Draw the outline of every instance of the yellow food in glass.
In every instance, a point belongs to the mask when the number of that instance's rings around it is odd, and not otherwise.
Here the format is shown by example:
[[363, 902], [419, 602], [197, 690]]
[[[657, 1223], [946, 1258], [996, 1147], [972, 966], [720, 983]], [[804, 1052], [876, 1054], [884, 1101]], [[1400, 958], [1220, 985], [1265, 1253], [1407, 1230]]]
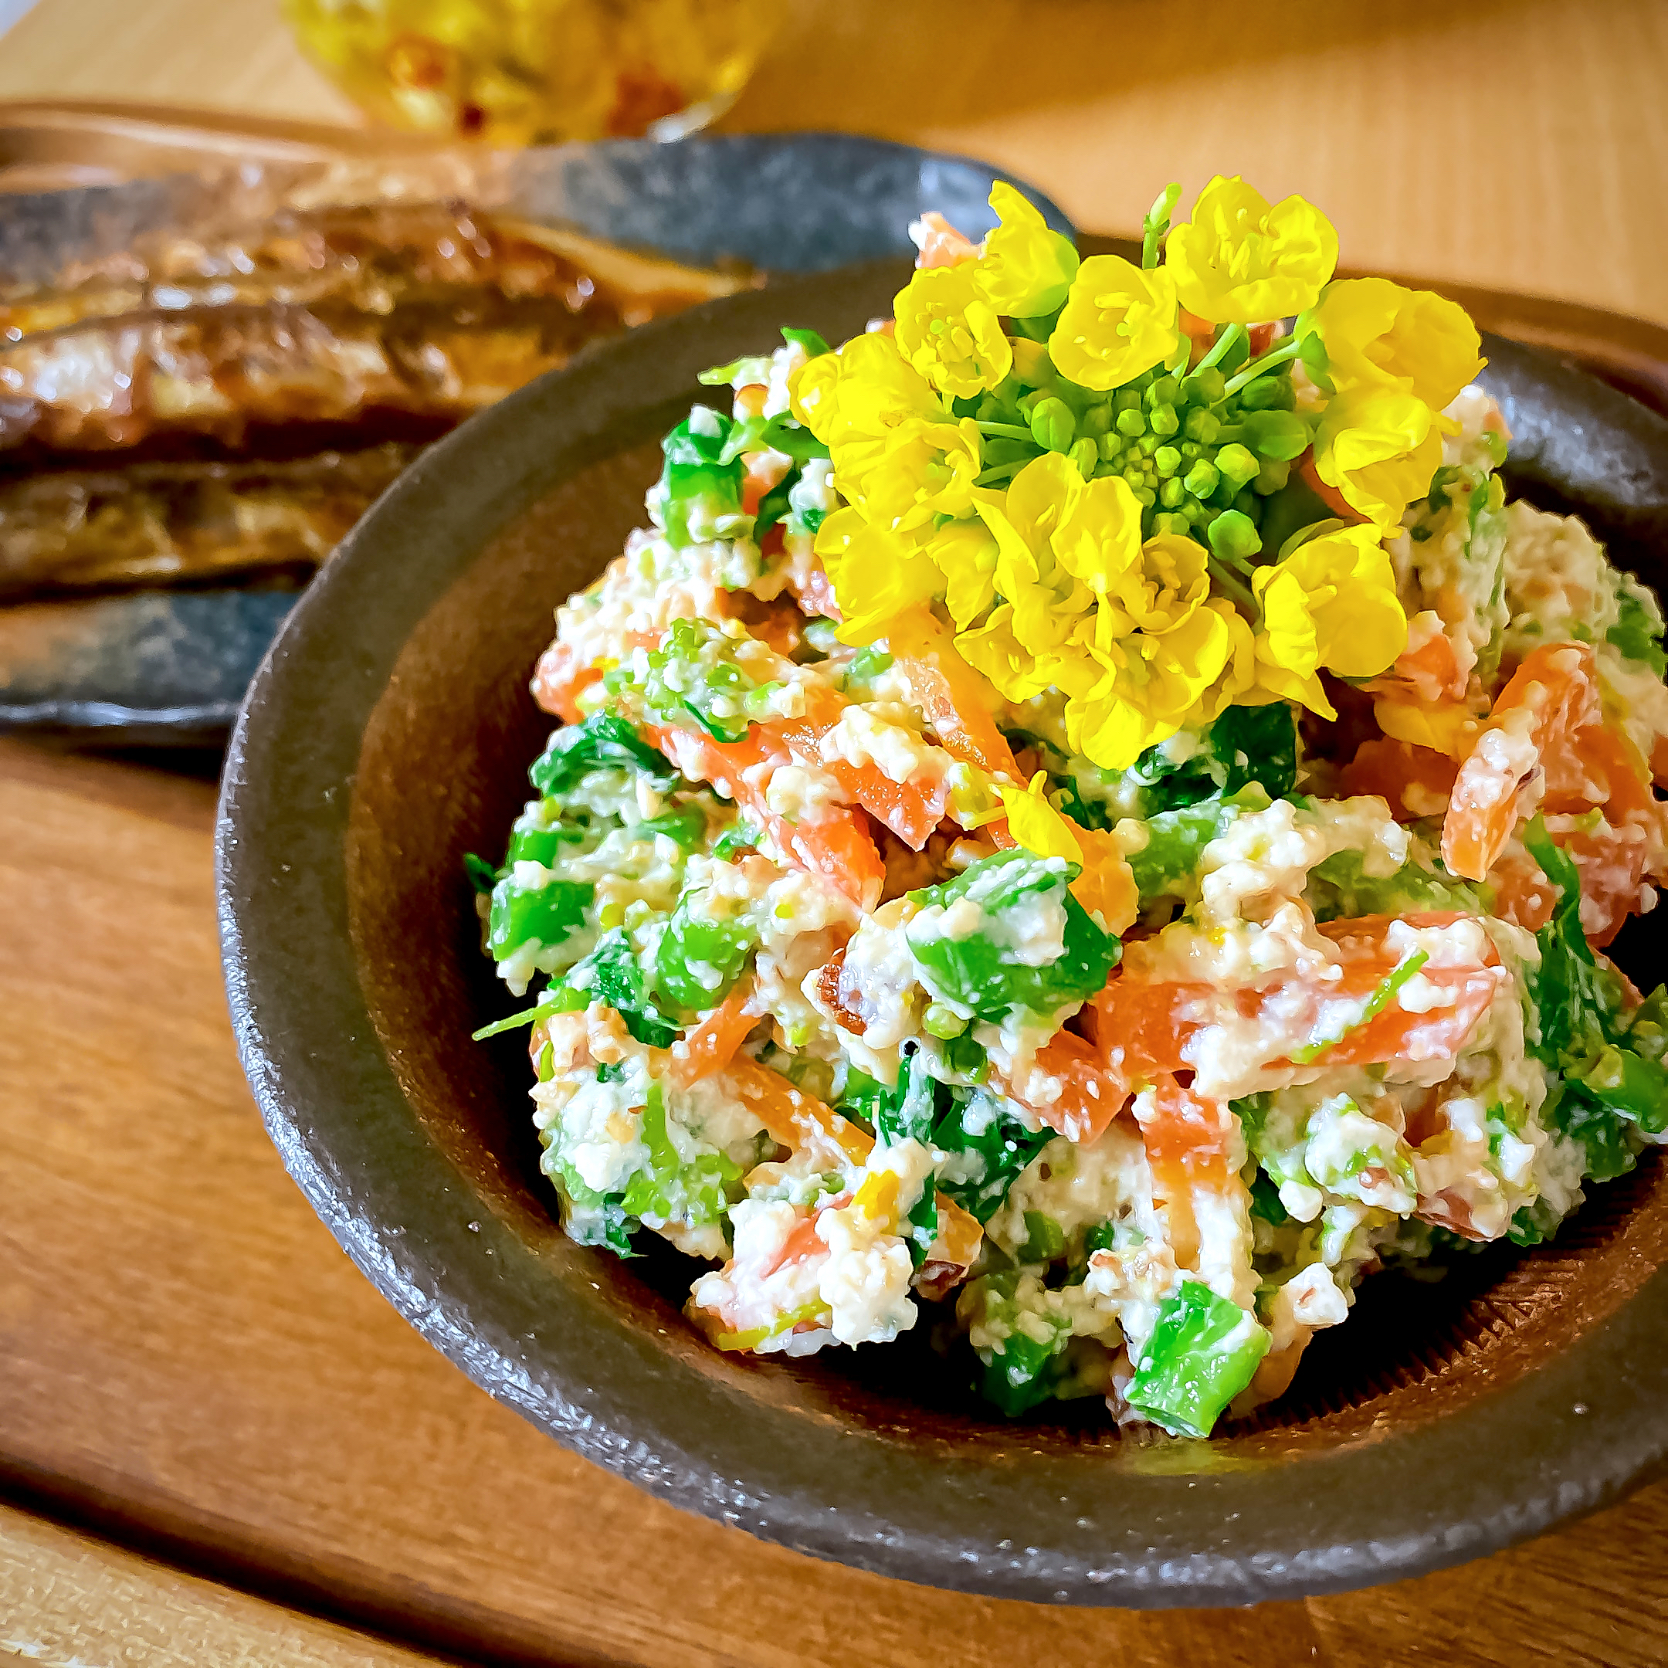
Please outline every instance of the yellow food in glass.
[[725, 109], [748, 78], [781, 17], [780, 0], [282, 0], [283, 12], [307, 54], [368, 113], [396, 127], [506, 146], [628, 136], [674, 137], [700, 127]]

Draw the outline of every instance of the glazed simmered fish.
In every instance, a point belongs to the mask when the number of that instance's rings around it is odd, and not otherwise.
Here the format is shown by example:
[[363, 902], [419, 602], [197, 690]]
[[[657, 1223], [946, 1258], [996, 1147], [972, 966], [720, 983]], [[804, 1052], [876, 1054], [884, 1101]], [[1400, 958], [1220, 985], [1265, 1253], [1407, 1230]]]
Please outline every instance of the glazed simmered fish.
[[160, 584], [277, 569], [304, 570], [318, 565], [419, 449], [411, 443], [390, 442], [353, 453], [328, 452], [291, 460], [149, 462], [99, 470], [58, 470], [0, 480], [0, 601], [46, 592], [132, 584]]
[[742, 286], [747, 280], [613, 248], [570, 232], [431, 202], [283, 211], [237, 233], [202, 239], [177, 234], [61, 276], [56, 287], [0, 297], [0, 596], [316, 564], [420, 445], [544, 371], [564, 365], [584, 343]]

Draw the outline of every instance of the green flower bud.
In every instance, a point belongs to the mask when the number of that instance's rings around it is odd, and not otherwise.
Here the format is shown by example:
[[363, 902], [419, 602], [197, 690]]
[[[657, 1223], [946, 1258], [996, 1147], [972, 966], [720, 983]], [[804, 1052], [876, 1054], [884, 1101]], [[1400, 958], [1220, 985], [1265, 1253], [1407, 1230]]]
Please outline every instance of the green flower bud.
[[1189, 438], [1204, 444], [1209, 444], [1215, 441], [1220, 431], [1221, 425], [1217, 417], [1209, 411], [1201, 409], [1193, 409], [1188, 412], [1184, 425], [1184, 431]]
[[1201, 457], [1204, 449], [1197, 441], [1189, 439], [1183, 442], [1179, 448], [1180, 456], [1184, 461], [1191, 462]]
[[1200, 457], [1189, 470], [1184, 480], [1185, 489], [1197, 499], [1207, 499], [1216, 489], [1219, 478], [1217, 469], [1209, 462]]
[[1196, 527], [1213, 519], [1218, 512], [1209, 506], [1192, 497], [1185, 497], [1180, 508], [1192, 526]]
[[1207, 526], [1206, 536], [1211, 548], [1219, 558], [1232, 561], [1247, 559], [1262, 549], [1262, 541], [1256, 526], [1248, 516], [1236, 510], [1227, 510], [1215, 516]]
[[1158, 491], [1158, 500], [1169, 509], [1176, 509], [1181, 505], [1185, 497], [1185, 489], [1181, 481], [1172, 476], [1164, 480]]
[[1075, 441], [1070, 448], [1068, 455], [1085, 480], [1091, 478], [1099, 461], [1099, 452], [1096, 440], [1089, 437], [1084, 437]]
[[1153, 529], [1154, 533], [1171, 533], [1183, 536], [1189, 536], [1191, 532], [1191, 524], [1185, 515], [1164, 511], [1154, 516]]
[[1295, 409], [1296, 395], [1288, 373], [1282, 371], [1261, 377], [1246, 386], [1238, 396], [1241, 410], [1276, 410], [1291, 411]]
[[1157, 451], [1161, 443], [1161, 437], [1155, 434], [1149, 433], [1141, 436], [1135, 443], [1135, 449], [1144, 457], [1150, 459]]
[[1179, 395], [1180, 385], [1176, 377], [1165, 375], [1155, 379], [1147, 390], [1147, 400], [1150, 407], [1156, 411], [1160, 406], [1173, 406]]
[[1145, 481], [1144, 471], [1138, 463], [1128, 463], [1123, 471], [1123, 477], [1132, 488], [1143, 485]]
[[1097, 438], [1109, 432], [1113, 425], [1113, 410], [1109, 404], [1099, 403], [1087, 408], [1078, 419], [1079, 434]]
[[1138, 486], [1133, 489], [1134, 495], [1143, 508], [1150, 508], [1156, 501], [1156, 496], [1152, 489], [1145, 486]]
[[1162, 445], [1157, 448], [1153, 455], [1153, 463], [1158, 475], [1166, 477], [1174, 475], [1183, 460], [1181, 454], [1174, 446]]
[[1149, 420], [1152, 432], [1164, 436], [1169, 436], [1177, 433], [1181, 425], [1181, 420], [1174, 406], [1170, 404], [1157, 405], [1152, 411]]
[[1215, 457], [1215, 466], [1222, 475], [1233, 483], [1236, 489], [1254, 478], [1259, 473], [1260, 463], [1256, 456], [1243, 446], [1235, 443], [1222, 448]]
[[1140, 409], [1142, 401], [1141, 390], [1131, 387], [1126, 387], [1117, 391], [1114, 401], [1115, 411], [1120, 412]]
[[1182, 383], [1182, 393], [1190, 405], [1201, 407], [1213, 406], [1224, 398], [1226, 379], [1221, 370], [1213, 366], [1190, 374]]
[[1268, 496], [1283, 489], [1289, 480], [1291, 469], [1290, 463], [1284, 460], [1266, 460], [1262, 462], [1254, 487], [1255, 492], [1260, 495]]
[[1261, 457], [1289, 461], [1296, 459], [1310, 445], [1309, 427], [1298, 414], [1277, 410], [1247, 413], [1240, 425], [1242, 437], [1246, 445]]
[[1113, 432], [1099, 436], [1098, 447], [1101, 458], [1106, 462], [1115, 463], [1121, 456], [1124, 442], [1122, 436]]
[[1038, 445], [1049, 451], [1062, 453], [1069, 450], [1075, 440], [1075, 419], [1069, 407], [1059, 397], [1049, 396], [1035, 405], [1030, 414], [1030, 426], [1032, 434]]
[[1146, 432], [1146, 422], [1141, 412], [1137, 409], [1126, 409], [1117, 413], [1116, 426], [1118, 432], [1129, 438], [1136, 438]]

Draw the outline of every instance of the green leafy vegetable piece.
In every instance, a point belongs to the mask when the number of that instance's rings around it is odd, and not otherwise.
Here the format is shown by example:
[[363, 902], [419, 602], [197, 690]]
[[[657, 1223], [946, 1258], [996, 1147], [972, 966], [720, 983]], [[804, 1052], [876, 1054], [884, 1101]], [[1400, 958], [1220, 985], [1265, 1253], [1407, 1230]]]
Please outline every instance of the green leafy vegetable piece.
[[754, 718], [766, 716], [765, 702], [775, 685], [756, 683], [735, 660], [735, 643], [709, 622], [690, 619], [673, 620], [661, 647], [650, 652], [642, 696], [648, 713], [674, 725], [690, 718], [718, 741], [733, 743], [744, 739]]
[[472, 1040], [481, 1041], [496, 1035], [534, 1024], [552, 1015], [583, 1010], [588, 1004], [584, 995], [565, 986], [553, 986], [542, 995], [534, 1006], [483, 1027], [472, 1033]]
[[1668, 1129], [1668, 1075], [1661, 1063], [1663, 993], [1659, 991], [1637, 1008], [1630, 1008], [1621, 976], [1598, 963], [1580, 924], [1579, 871], [1571, 858], [1554, 844], [1539, 816], [1525, 830], [1524, 844], [1561, 895], [1549, 921], [1536, 935], [1541, 953], [1540, 968], [1526, 971], [1524, 983], [1536, 1021], [1529, 1051], [1561, 1076], [1541, 1111], [1544, 1120], [1584, 1147], [1589, 1175], [1601, 1181], [1632, 1169], [1641, 1133], [1655, 1135]]
[[499, 880], [493, 888], [488, 923], [487, 948], [495, 960], [501, 961], [523, 945], [534, 940], [548, 947], [558, 945], [584, 923], [584, 914], [594, 898], [594, 886], [588, 882], [553, 880], [538, 888], [522, 888], [511, 875]]
[[732, 861], [739, 855], [755, 850], [762, 836], [761, 832], [745, 821], [738, 821], [721, 833], [714, 844], [712, 854], [715, 860], [727, 862]]
[[[977, 1280], [971, 1289], [989, 1321], [1007, 1322], [1007, 1333], [999, 1347], [986, 1355], [978, 1388], [983, 1396], [1012, 1418], [1022, 1415], [1053, 1395], [1059, 1370], [1057, 1359], [1071, 1338], [1070, 1327], [1057, 1317], [1025, 1313], [1014, 1297], [1019, 1271], [1009, 1269]], [[1029, 1326], [1017, 1324], [1023, 1312]]]
[[1250, 1214], [1276, 1226], [1283, 1224], [1290, 1218], [1280, 1198], [1277, 1184], [1259, 1168], [1250, 1186]]
[[704, 839], [706, 828], [706, 816], [701, 804], [692, 801], [643, 822], [636, 831], [638, 835], [667, 836], [686, 852], [696, 849]]
[[[977, 906], [979, 927], [958, 937], [943, 932], [944, 914], [933, 918], [913, 917], [906, 929], [906, 940], [932, 994], [988, 1020], [999, 1021], [1016, 1009], [1045, 1015], [1102, 990], [1121, 953], [1118, 937], [1101, 929], [1069, 893], [1068, 884], [1081, 870], [1059, 859], [1040, 859], [1018, 848], [979, 860], [950, 882], [908, 894], [922, 910], [937, 906], [947, 912], [966, 902]], [[1061, 953], [1041, 966], [1021, 962], [1026, 936], [1036, 934], [1038, 915], [1057, 908], [1065, 913]]]
[[873, 1123], [876, 1134], [883, 1143], [893, 1145], [906, 1139], [930, 1143], [937, 1118], [941, 1087], [930, 1073], [928, 1060], [924, 1050], [905, 1044], [909, 1051], [901, 1061], [897, 1086], [873, 1102]]
[[517, 862], [530, 861], [551, 867], [563, 844], [578, 844], [583, 838], [582, 830], [570, 824], [557, 823], [545, 826], [530, 823], [523, 819], [514, 824], [504, 866], [511, 869]]
[[621, 1200], [627, 1215], [700, 1226], [720, 1220], [732, 1200], [738, 1196], [742, 1167], [722, 1152], [704, 1152], [687, 1161], [681, 1157], [668, 1132], [663, 1093], [659, 1083], [651, 1083], [641, 1117], [642, 1139], [649, 1152], [649, 1167], [633, 1176]]
[[1332, 854], [1311, 870], [1305, 896], [1319, 921], [1373, 914], [1399, 914], [1423, 909], [1455, 910], [1471, 914], [1485, 914], [1488, 890], [1451, 877], [1445, 871], [1426, 869], [1411, 861], [1390, 877], [1367, 876], [1359, 852], [1348, 851]]
[[560, 796], [591, 771], [600, 768], [640, 769], [663, 787], [670, 787], [677, 779], [675, 771], [661, 754], [642, 739], [630, 724], [614, 713], [600, 712], [587, 719], [583, 724], [559, 729], [528, 773], [534, 787], [545, 796]]
[[1161, 897], [1184, 895], [1191, 884], [1206, 846], [1223, 832], [1231, 820], [1242, 811], [1264, 810], [1270, 802], [1261, 787], [1251, 784], [1230, 799], [1215, 795], [1144, 819], [1148, 842], [1139, 850], [1128, 857], [1142, 903]]
[[1252, 1315], [1197, 1281], [1186, 1281], [1175, 1296], [1165, 1300], [1136, 1371], [1124, 1395], [1131, 1406], [1172, 1434], [1206, 1438], [1225, 1408], [1250, 1383], [1257, 1366], [1270, 1347], [1270, 1334]]
[[932, 1143], [942, 1151], [960, 1157], [951, 1174], [939, 1179], [939, 1189], [983, 1224], [1001, 1207], [1014, 1181], [1053, 1138], [1052, 1130], [1030, 1131], [989, 1096], [974, 1096], [961, 1092], [933, 1130]]
[[1208, 732], [1211, 755], [1222, 770], [1221, 791], [1230, 798], [1249, 784], [1259, 784], [1273, 800], [1289, 795], [1295, 787], [1297, 760], [1297, 733], [1293, 709], [1285, 702], [1276, 702], [1254, 707], [1230, 707], [1219, 716]]
[[770, 416], [748, 416], [735, 421], [719, 454], [719, 461], [726, 464], [749, 453], [771, 450], [788, 455], [798, 466], [813, 458], [828, 458], [828, 448], [808, 429], [786, 414]]
[[654, 982], [656, 993], [670, 1009], [688, 1014], [707, 1010], [721, 1003], [743, 971], [757, 936], [754, 927], [742, 918], [717, 919], [702, 912], [699, 904], [705, 892], [693, 890], [682, 893], [656, 949]]
[[541, 1168], [557, 1187], [563, 1231], [578, 1244], [608, 1248], [624, 1259], [638, 1255], [632, 1248], [630, 1236], [634, 1224], [627, 1215], [622, 1194], [602, 1194], [588, 1186], [573, 1166], [560, 1160], [554, 1148], [547, 1148], [541, 1159]]
[[741, 516], [743, 466], [737, 458], [721, 459], [733, 425], [729, 417], [699, 406], [688, 419], [673, 429], [662, 442], [665, 463], [658, 489], [662, 519], [670, 544], [684, 546], [716, 536], [724, 518]]
[[815, 330], [795, 327], [783, 327], [781, 333], [787, 343], [801, 346], [809, 358], [815, 358], [830, 352], [831, 348], [821, 334]]
[[641, 968], [623, 929], [615, 928], [603, 936], [592, 953], [567, 976], [575, 989], [588, 990], [590, 1000], [614, 1009], [620, 1014], [630, 1035], [645, 1046], [669, 1047], [679, 1033], [653, 1008]]
[[1607, 631], [1605, 639], [1625, 656], [1648, 666], [1655, 677], [1660, 679], [1668, 674], [1668, 657], [1662, 646], [1663, 626], [1632, 591], [1624, 588], [1618, 595], [1619, 613], [1618, 623]]
[[1027, 1237], [1017, 1253], [1017, 1260], [1022, 1263], [1049, 1264], [1066, 1255], [1066, 1237], [1059, 1223], [1043, 1211], [1028, 1210], [1022, 1214]]
[[697, 381], [704, 386], [725, 386], [736, 387], [768, 383], [771, 369], [771, 358], [767, 355], [742, 356], [726, 365], [711, 368], [698, 374]]
[[484, 859], [473, 853], [464, 853], [464, 865], [466, 873], [476, 891], [489, 896], [497, 882], [498, 871]]

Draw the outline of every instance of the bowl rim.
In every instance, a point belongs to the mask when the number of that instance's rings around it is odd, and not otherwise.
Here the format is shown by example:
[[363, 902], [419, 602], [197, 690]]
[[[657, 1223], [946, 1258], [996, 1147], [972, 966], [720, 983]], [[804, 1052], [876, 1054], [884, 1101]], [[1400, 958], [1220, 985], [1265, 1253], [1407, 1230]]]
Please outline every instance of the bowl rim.
[[[783, 316], [826, 316], [831, 292], [873, 294], [899, 270], [887, 262], [779, 283], [702, 306], [601, 345], [475, 416], [428, 451], [380, 499], [296, 607], [257, 673], [230, 740], [216, 825], [216, 886], [225, 975], [238, 1049], [265, 1124], [292, 1177], [363, 1273], [423, 1336], [485, 1389], [577, 1452], [672, 1503], [823, 1558], [929, 1585], [1025, 1600], [1136, 1607], [1246, 1603], [1304, 1596], [1411, 1576], [1490, 1552], [1604, 1503], [1668, 1464], [1668, 1267], [1568, 1350], [1437, 1420], [1268, 1463], [1228, 1461], [1211, 1444], [1163, 1443], [1161, 1464], [1026, 1449], [1023, 1425], [1005, 1451], [983, 1455], [907, 1441], [907, 1429], [844, 1428], [751, 1398], [740, 1421], [734, 1385], [690, 1365], [597, 1302], [558, 1286], [533, 1305], [540, 1261], [420, 1127], [373, 1029], [347, 928], [346, 827], [364, 726], [412, 629], [491, 540], [570, 472], [602, 458], [636, 413], [693, 389], [696, 370], [770, 340]], [[564, 1328], [584, 1327], [585, 1351], [560, 1346]], [[378, 578], [397, 560], [401, 585]]]

